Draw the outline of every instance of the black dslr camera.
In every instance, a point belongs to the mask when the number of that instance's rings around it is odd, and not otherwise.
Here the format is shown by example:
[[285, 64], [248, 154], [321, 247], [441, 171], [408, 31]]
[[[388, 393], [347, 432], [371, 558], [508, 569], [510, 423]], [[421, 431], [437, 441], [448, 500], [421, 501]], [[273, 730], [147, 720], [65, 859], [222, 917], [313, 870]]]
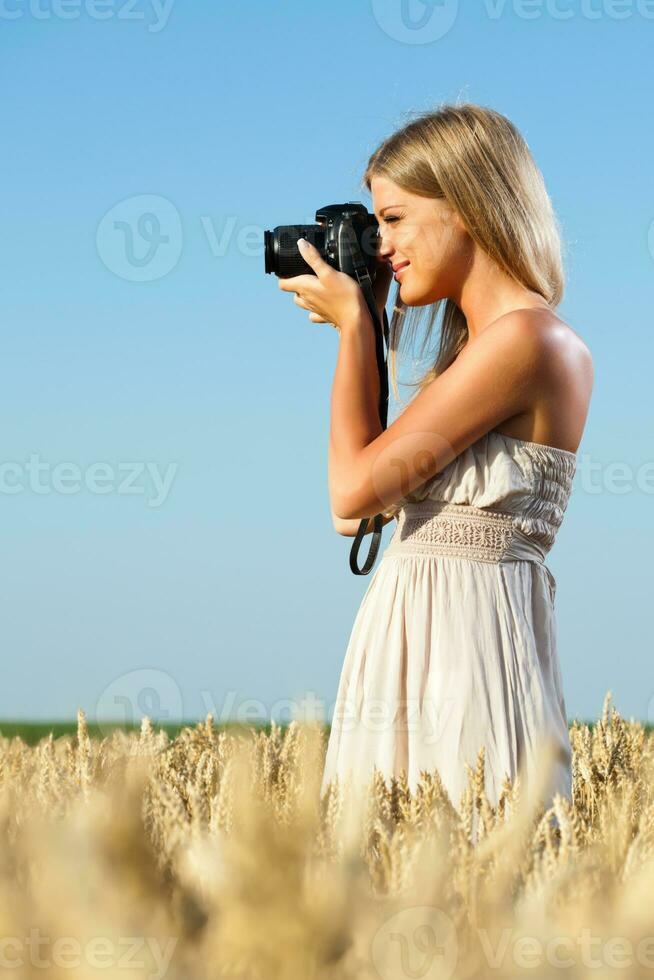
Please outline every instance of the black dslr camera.
[[360, 202], [350, 202], [342, 205], [328, 205], [316, 211], [316, 224], [281, 225], [264, 233], [265, 273], [275, 273], [278, 277], [288, 278], [304, 274], [313, 274], [313, 270], [303, 259], [297, 246], [297, 238], [304, 237], [315, 246], [325, 261], [337, 270], [356, 278], [357, 269], [362, 270], [359, 260], [360, 256], [371, 280], [375, 279], [377, 269], [378, 221]]
[[[376, 345], [376, 358], [380, 381], [379, 415], [382, 429], [387, 428], [388, 394], [387, 361], [384, 354], [384, 340], [388, 352], [389, 332], [386, 311], [381, 324], [377, 311], [372, 286], [377, 274], [379, 231], [378, 220], [359, 202], [349, 202], [342, 204], [328, 205], [316, 211], [316, 224], [279, 225], [271, 231], [264, 231], [265, 273], [275, 273], [279, 278], [289, 278], [299, 275], [316, 273], [301, 256], [296, 240], [302, 236], [315, 246], [324, 260], [338, 271], [349, 275], [357, 280], [362, 290], [375, 327]], [[356, 561], [358, 550], [365, 533], [369, 518], [363, 518], [354, 540], [350, 555], [350, 568], [355, 575], [368, 574], [375, 561], [381, 538], [382, 515], [375, 515], [373, 537], [368, 557], [362, 568], [358, 568]]]

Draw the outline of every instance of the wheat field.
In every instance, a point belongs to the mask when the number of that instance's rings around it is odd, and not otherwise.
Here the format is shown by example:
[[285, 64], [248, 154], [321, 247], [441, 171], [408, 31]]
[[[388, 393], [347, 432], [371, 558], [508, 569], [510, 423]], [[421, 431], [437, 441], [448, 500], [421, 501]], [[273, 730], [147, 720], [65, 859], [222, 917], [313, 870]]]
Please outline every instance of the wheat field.
[[444, 980], [448, 978], [650, 978], [654, 969], [654, 926], [651, 897], [654, 893], [654, 807], [651, 799], [653, 738], [641, 724], [621, 719], [608, 694], [596, 725], [572, 724], [573, 803], [557, 795], [548, 809], [521, 794], [520, 779], [507, 782], [495, 808], [484, 793], [484, 751], [468, 772], [468, 786], [460, 801], [450, 801], [436, 773], [425, 773], [414, 795], [403, 777], [386, 781], [377, 771], [365, 795], [335, 780], [321, 799], [319, 790], [327, 734], [318, 724], [292, 722], [284, 733], [273, 723], [271, 733], [217, 731], [210, 717], [172, 739], [143, 717], [140, 732], [114, 731], [106, 738], [89, 738], [84, 712], [79, 710], [77, 735], [45, 738], [32, 748], [17, 737], [0, 739], [0, 922], [0, 965], [7, 976], [62, 978], [88, 977], [187, 980], [214, 978], [278, 980]]

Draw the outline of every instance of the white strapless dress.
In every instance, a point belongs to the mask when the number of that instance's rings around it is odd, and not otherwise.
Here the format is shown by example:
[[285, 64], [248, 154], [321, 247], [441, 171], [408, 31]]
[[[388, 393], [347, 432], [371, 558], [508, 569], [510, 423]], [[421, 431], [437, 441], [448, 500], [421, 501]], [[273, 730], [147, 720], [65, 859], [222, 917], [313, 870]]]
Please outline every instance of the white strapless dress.
[[489, 431], [437, 474], [393, 506], [397, 525], [365, 592], [353, 626], [342, 667], [323, 772], [321, 795], [334, 775], [352, 777], [359, 786], [367, 785], [375, 765], [387, 779], [404, 771], [413, 792], [423, 770], [437, 770], [455, 808], [467, 784], [465, 761], [474, 769], [481, 744], [485, 745], [486, 794], [494, 807], [507, 774], [512, 780], [521, 769], [527, 784], [536, 773], [544, 739], [550, 739], [556, 754], [547, 801], [555, 791], [571, 798], [571, 750], [556, 640], [555, 579], [543, 561], [552, 546], [568, 502], [577, 461], [575, 453]]

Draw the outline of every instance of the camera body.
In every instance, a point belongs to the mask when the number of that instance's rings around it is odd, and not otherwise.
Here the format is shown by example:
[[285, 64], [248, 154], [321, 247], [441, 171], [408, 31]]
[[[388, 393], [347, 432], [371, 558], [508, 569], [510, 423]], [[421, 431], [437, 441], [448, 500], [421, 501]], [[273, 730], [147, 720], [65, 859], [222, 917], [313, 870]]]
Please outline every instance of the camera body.
[[357, 279], [357, 269], [366, 268], [372, 282], [376, 278], [378, 263], [379, 226], [376, 217], [360, 202], [349, 202], [342, 204], [328, 205], [317, 210], [315, 216], [316, 224], [279, 225], [271, 231], [264, 231], [264, 246], [265, 272], [275, 274], [282, 279], [304, 274], [316, 274], [305, 261], [298, 250], [297, 239], [302, 236], [315, 246], [325, 261], [337, 270]]

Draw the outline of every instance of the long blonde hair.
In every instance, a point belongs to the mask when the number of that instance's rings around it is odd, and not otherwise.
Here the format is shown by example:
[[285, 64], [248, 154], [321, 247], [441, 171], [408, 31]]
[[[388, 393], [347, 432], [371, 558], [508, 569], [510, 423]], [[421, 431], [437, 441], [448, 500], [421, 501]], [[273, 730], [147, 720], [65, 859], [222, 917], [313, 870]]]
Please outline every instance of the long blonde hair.
[[[505, 116], [487, 107], [469, 103], [459, 105], [445, 104], [435, 111], [425, 111], [384, 140], [370, 157], [361, 184], [370, 191], [372, 176], [383, 176], [410, 192], [424, 197], [445, 199], [457, 211], [471, 237], [503, 271], [525, 287], [540, 294], [553, 309], [563, 298], [564, 278], [559, 227], [542, 176], [523, 137]], [[469, 338], [466, 316], [450, 298], [422, 307], [408, 307], [400, 300], [398, 283], [389, 331], [389, 366], [395, 398], [399, 399], [397, 384], [397, 349], [405, 328], [410, 337], [428, 309], [427, 326], [421, 352], [425, 350], [440, 310], [444, 303], [439, 346], [432, 366], [418, 382], [407, 382], [421, 390], [452, 363]], [[406, 309], [416, 312], [407, 319]]]

